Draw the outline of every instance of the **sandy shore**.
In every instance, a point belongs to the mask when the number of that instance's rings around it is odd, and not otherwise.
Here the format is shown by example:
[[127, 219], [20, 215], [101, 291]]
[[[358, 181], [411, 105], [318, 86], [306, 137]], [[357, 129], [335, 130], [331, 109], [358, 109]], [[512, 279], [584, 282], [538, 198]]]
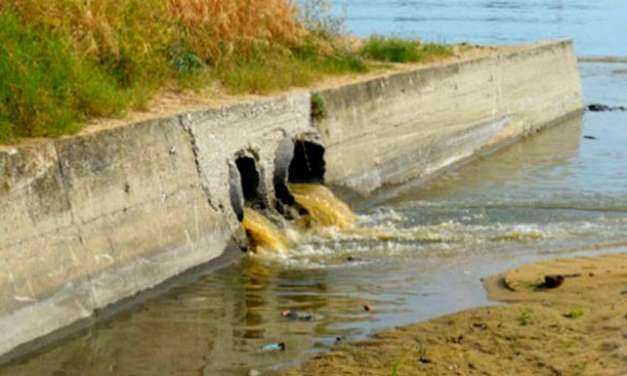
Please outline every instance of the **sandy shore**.
[[[310, 361], [299, 368], [288, 371], [285, 375], [545, 375], [627, 375], [627, 253], [590, 258], [554, 260], [524, 266], [484, 281], [490, 297], [510, 304], [469, 310], [441, 317], [434, 320], [381, 333], [366, 341], [339, 344], [331, 351]], [[557, 288], [542, 287], [548, 274], [565, 276], [563, 283]]]

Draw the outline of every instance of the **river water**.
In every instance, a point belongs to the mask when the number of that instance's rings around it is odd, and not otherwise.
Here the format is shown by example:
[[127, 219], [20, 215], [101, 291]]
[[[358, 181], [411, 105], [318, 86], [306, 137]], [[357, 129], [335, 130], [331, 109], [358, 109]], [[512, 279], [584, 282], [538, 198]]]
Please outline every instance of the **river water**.
[[[248, 259], [175, 287], [161, 295], [0, 370], [1, 375], [245, 375], [252, 369], [271, 371], [294, 364], [332, 345], [337, 338], [358, 339], [377, 331], [492, 302], [487, 300], [479, 278], [540, 258], [627, 251], [627, 112], [588, 113], [447, 175], [427, 186], [408, 186], [396, 195], [384, 195], [356, 204], [361, 225], [377, 236], [336, 232], [304, 235], [291, 257], [273, 260]], [[627, 18], [627, 7], [624, 1], [605, 1], [602, 5], [586, 1], [421, 1], [346, 0], [348, 27], [360, 35], [373, 32], [482, 43], [506, 43], [552, 36], [575, 36], [579, 54], [619, 55], [625, 52], [624, 38], [619, 42], [615, 34]], [[627, 64], [586, 63], [581, 65], [586, 101], [617, 105], [627, 105]], [[287, 308], [314, 314], [313, 321], [287, 321], [279, 313]], [[265, 352], [260, 349], [266, 343], [285, 341], [286, 352]], [[365, 303], [373, 308], [369, 313], [362, 309]]]
[[367, 36], [373, 34], [392, 35], [441, 42], [455, 43], [468, 42], [484, 44], [506, 44], [527, 42], [541, 39], [560, 38], [574, 38], [578, 55], [627, 55], [626, 32], [627, 1], [619, 0], [591, 1], [587, 0], [386, 0], [335, 0], [337, 13], [346, 18], [349, 31], [361, 36]]

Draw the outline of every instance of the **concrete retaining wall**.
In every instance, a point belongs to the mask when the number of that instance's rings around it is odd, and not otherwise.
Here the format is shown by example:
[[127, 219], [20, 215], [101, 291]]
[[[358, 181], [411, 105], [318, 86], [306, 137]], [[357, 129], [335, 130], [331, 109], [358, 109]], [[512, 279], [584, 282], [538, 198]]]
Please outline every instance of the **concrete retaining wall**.
[[487, 57], [381, 77], [365, 82], [319, 91], [325, 106], [327, 116], [316, 122], [327, 147], [327, 181], [332, 184], [347, 187], [364, 195], [386, 185], [397, 185], [416, 178], [426, 177], [456, 162], [477, 154], [482, 150], [498, 147], [537, 130], [565, 116], [581, 111], [583, 107], [581, 82], [571, 41], [542, 43]]
[[155, 285], [186, 270], [220, 256], [230, 241], [244, 236], [231, 203], [230, 182], [240, 178], [233, 162], [238, 154], [246, 153], [256, 158], [261, 177], [260, 191], [273, 198], [274, 163], [278, 149], [293, 148], [292, 140], [311, 131], [309, 94], [304, 93], [176, 116], [55, 140], [46, 140], [21, 147], [0, 147], [0, 355], [17, 346], [89, 316], [96, 310]]
[[[243, 201], [239, 172], [234, 163], [238, 157], [253, 158], [260, 180], [257, 189], [265, 207], [277, 207], [275, 188], [282, 190], [296, 140], [315, 141], [318, 134], [310, 119], [310, 94], [293, 94], [101, 130], [92, 130], [76, 136], [0, 148], [0, 354], [92, 315], [94, 311], [151, 287], [190, 268], [219, 257], [229, 242], [245, 242], [238, 220]], [[320, 92], [326, 105], [326, 118], [314, 123], [327, 143], [327, 181], [367, 193], [386, 184], [398, 184], [412, 178], [426, 176], [482, 150], [508, 142], [581, 109], [581, 87], [570, 42], [537, 45], [517, 52], [391, 75]], [[321, 174], [325, 164], [316, 162], [316, 172]], [[312, 155], [321, 154], [315, 147]]]

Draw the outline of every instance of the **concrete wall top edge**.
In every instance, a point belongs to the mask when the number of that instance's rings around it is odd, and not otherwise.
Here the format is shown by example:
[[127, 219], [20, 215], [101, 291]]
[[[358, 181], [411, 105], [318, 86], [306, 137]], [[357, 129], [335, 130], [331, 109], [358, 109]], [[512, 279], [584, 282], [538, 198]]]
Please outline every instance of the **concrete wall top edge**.
[[497, 53], [485, 56], [474, 57], [452, 62], [445, 62], [440, 64], [421, 66], [405, 71], [397, 72], [393, 72], [374, 77], [365, 81], [350, 83], [335, 87], [324, 88], [317, 90], [313, 90], [312, 93], [324, 95], [328, 93], [345, 90], [350, 90], [355, 87], [359, 87], [369, 83], [379, 83], [392, 78], [397, 77], [401, 78], [409, 76], [414, 76], [418, 74], [427, 75], [431, 72], [444, 72], [453, 70], [468, 65], [477, 64], [481, 64], [491, 60], [495, 61], [517, 57], [526, 57], [530, 56], [534, 53], [540, 53], [544, 51], [552, 49], [572, 46], [573, 40], [569, 38], [549, 40], [543, 40], [532, 43], [528, 43], [512, 46], [513, 50], [499, 51]]
[[[214, 107], [175, 112], [170, 114], [133, 122], [126, 122], [108, 127], [104, 126], [92, 129], [88, 128], [75, 135], [65, 136], [55, 139], [25, 139], [14, 145], [0, 145], [0, 154], [14, 154], [18, 148], [32, 147], [39, 144], [52, 142], [69, 138], [88, 137], [104, 132], [111, 132], [118, 128], [143, 125], [170, 121], [176, 118], [183, 120], [187, 117], [190, 120], [205, 119], [214, 117], [222, 118], [234, 113], [254, 115], [256, 108], [275, 106], [280, 111], [280, 104], [286, 102], [308, 100], [311, 93], [318, 93], [322, 94], [339, 90], [349, 90], [353, 86], [361, 86], [364, 82], [355, 82], [341, 85], [340, 87], [333, 87], [309, 90], [305, 89], [300, 89], [271, 96], [266, 96], [253, 99], [247, 99]], [[544, 50], [572, 44], [572, 39], [565, 38], [553, 40], [545, 40], [513, 46], [514, 51], [501, 51], [493, 55], [477, 57], [430, 66], [419, 67], [403, 72], [394, 72], [373, 77], [365, 82], [380, 82], [392, 76], [402, 77], [408, 74], [425, 73], [445, 70], [463, 66], [467, 64], [477, 64], [485, 61], [520, 56], [526, 56], [531, 52], [536, 51], [540, 52]]]
[[298, 102], [309, 101], [310, 91], [301, 89], [275, 95], [243, 100], [221, 105], [217, 107], [209, 106], [202, 108], [175, 111], [170, 114], [161, 115], [136, 121], [130, 121], [117, 124], [92, 127], [88, 127], [76, 134], [63, 136], [56, 138], [40, 138], [24, 139], [16, 144], [0, 144], [0, 155], [13, 155], [20, 149], [38, 148], [42, 145], [70, 139], [85, 138], [92, 138], [102, 134], [118, 132], [120, 128], [150, 126], [148, 125], [171, 123], [176, 126], [182, 121], [214, 118], [223, 120], [231, 114], [236, 114], [240, 116], [253, 116], [260, 111], [267, 111], [273, 109], [276, 113], [286, 106]]

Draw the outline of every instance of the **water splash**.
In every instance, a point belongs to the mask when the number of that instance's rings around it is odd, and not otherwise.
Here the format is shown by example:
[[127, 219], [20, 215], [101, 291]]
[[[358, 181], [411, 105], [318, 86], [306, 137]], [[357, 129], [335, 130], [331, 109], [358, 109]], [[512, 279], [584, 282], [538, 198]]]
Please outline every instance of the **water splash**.
[[262, 214], [250, 208], [244, 208], [244, 218], [242, 221], [242, 225], [246, 231], [251, 242], [254, 252], [264, 253], [269, 252], [284, 254], [292, 247], [292, 243], [282, 231]]
[[291, 184], [289, 188], [298, 203], [308, 211], [308, 215], [303, 217], [300, 226], [293, 223], [285, 223], [284, 228], [279, 228], [262, 214], [250, 208], [245, 208], [242, 225], [246, 231], [251, 243], [251, 247], [254, 253], [267, 257], [278, 256], [287, 257], [290, 249], [296, 249], [296, 245], [304, 239], [309, 239], [313, 232], [319, 235], [327, 231], [352, 232], [357, 230], [357, 217], [352, 211], [347, 204], [338, 199], [329, 189], [321, 185], [311, 184]]
[[326, 186], [315, 184], [290, 184], [289, 188], [297, 203], [306, 209], [309, 213], [309, 217], [316, 225], [324, 227], [335, 227], [342, 230], [346, 230], [355, 228], [357, 224], [357, 217], [352, 211], [348, 205], [340, 200]]

